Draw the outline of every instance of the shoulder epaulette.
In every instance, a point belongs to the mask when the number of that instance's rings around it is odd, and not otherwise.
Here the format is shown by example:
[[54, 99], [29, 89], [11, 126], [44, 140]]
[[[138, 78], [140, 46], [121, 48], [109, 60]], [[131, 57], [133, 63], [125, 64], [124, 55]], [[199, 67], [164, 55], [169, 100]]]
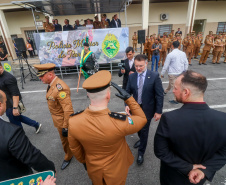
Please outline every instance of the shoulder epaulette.
[[115, 112], [111, 112], [110, 114], [109, 112], [109, 116], [113, 118], [118, 119], [125, 121], [127, 116], [123, 114], [120, 114]]
[[71, 117], [79, 114], [85, 111], [83, 110], [81, 111], [79, 111], [75, 113], [70, 115]]

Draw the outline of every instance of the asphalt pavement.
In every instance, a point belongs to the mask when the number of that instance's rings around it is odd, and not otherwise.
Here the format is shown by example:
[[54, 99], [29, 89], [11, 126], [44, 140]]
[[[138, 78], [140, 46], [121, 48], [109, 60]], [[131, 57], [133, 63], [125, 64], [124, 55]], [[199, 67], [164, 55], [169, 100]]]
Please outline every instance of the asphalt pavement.
[[[46, 91], [47, 85], [42, 83], [41, 81], [30, 81], [30, 76], [26, 80], [25, 88], [21, 90], [20, 75], [17, 63], [17, 61], [13, 66], [14, 75], [18, 78], [18, 85], [22, 94], [23, 100], [27, 109], [27, 111], [23, 114], [41, 123], [42, 127], [39, 134], [35, 134], [35, 129], [24, 124], [23, 126], [27, 136], [34, 145], [42, 151], [42, 153], [55, 163], [57, 174], [57, 185], [90, 185], [92, 184], [82, 164], [80, 164], [74, 157], [69, 165], [63, 172], [60, 168], [64, 158], [64, 154], [59, 136], [57, 130], [53, 125], [51, 116], [49, 112], [46, 100]], [[127, 185], [159, 185], [159, 177], [160, 161], [155, 157], [153, 149], [153, 139], [158, 123], [152, 120], [150, 130], [147, 149], [144, 157], [144, 161], [143, 165], [139, 166], [136, 164], [137, 150], [133, 148], [134, 143], [138, 140], [137, 134], [130, 135], [126, 138], [129, 146], [135, 158], [133, 165], [130, 167], [127, 179]], [[189, 66], [190, 69], [203, 74], [208, 78], [208, 88], [205, 94], [205, 100], [208, 105], [220, 111], [226, 112], [226, 64], [223, 63], [223, 58], [221, 58], [221, 64], [217, 64], [213, 65], [211, 62], [212, 56], [207, 61], [207, 65], [198, 65], [198, 60], [192, 60], [192, 66]], [[79, 89], [78, 94], [75, 89], [77, 86], [78, 76], [74, 74], [75, 75], [64, 75], [64, 81], [72, 88], [71, 92], [72, 94], [71, 98], [74, 109], [74, 111], [84, 110], [89, 104], [89, 100], [87, 98], [85, 89]], [[109, 110], [116, 112], [120, 112], [124, 111], [124, 102], [115, 96], [116, 91], [112, 88], [111, 100], [109, 104]], [[207, 182], [206, 184], [217, 185], [226, 185], [226, 168], [224, 167], [219, 171], [217, 172], [212, 183]], [[170, 104], [168, 100], [173, 100], [173, 95], [172, 90], [164, 97], [164, 111], [169, 111], [182, 106], [182, 104], [174, 105]], [[117, 72], [113, 72], [112, 80], [118, 84], [122, 84], [122, 78], [118, 77]], [[166, 74], [162, 80], [164, 89], [168, 84], [168, 79]], [[85, 80], [82, 77], [80, 85]], [[29, 70], [25, 70], [25, 74], [27, 74]], [[158, 71], [161, 72], [161, 66]], [[148, 67], [150, 70], [150, 62]], [[6, 116], [3, 117], [7, 120]]]

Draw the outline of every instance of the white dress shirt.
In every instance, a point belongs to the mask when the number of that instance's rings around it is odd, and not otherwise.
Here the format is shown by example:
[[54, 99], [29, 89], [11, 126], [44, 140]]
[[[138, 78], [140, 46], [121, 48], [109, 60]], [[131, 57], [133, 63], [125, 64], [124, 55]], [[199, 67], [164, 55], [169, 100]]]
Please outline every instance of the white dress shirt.
[[161, 72], [161, 75], [164, 76], [165, 72], [168, 71], [168, 75], [179, 75], [188, 69], [188, 61], [185, 53], [176, 48], [172, 52], [167, 55], [163, 68]]
[[131, 70], [132, 67], [134, 62], [134, 58], [131, 60], [129, 60], [129, 66]]
[[117, 29], [118, 27], [118, 22], [115, 20], [114, 19]]

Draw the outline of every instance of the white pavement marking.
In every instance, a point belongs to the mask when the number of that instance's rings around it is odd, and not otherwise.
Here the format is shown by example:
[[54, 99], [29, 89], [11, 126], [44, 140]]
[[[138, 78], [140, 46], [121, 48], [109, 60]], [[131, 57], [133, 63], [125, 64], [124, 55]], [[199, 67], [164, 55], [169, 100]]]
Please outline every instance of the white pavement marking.
[[[24, 91], [20, 93], [22, 94], [26, 94], [33, 93], [42, 92], [46, 92], [46, 90], [37, 90], [35, 91]], [[69, 88], [71, 89], [69, 90], [77, 90], [77, 88]], [[79, 89], [84, 89], [82, 88], [78, 88]], [[120, 85], [118, 86], [123, 86], [121, 85]]]
[[[213, 109], [220, 108], [226, 108], [226, 104], [221, 104], [223, 105], [214, 105], [208, 106]], [[169, 112], [180, 108], [181, 107], [177, 108], [165, 109], [163, 109], [163, 112]], [[124, 113], [125, 115], [125, 111], [121, 111], [121, 112], [118, 113]]]
[[[35, 91], [25, 91], [21, 92], [22, 94], [35, 93], [42, 92], [46, 92], [46, 90], [39, 90]], [[226, 78], [209, 78], [206, 80], [211, 81], [224, 80], [226, 80]], [[71, 90], [77, 90], [77, 88], [71, 88]], [[168, 83], [168, 81], [164, 82], [162, 82], [163, 84]], [[78, 89], [82, 89], [84, 88], [80, 88]], [[121, 86], [123, 85], [118, 85]]]

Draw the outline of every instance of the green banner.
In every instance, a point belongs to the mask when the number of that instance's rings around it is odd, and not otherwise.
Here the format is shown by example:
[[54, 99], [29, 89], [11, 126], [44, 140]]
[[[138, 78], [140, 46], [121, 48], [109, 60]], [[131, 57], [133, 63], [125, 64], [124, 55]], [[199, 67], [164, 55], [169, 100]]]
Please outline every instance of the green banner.
[[1, 182], [0, 181], [0, 185], [40, 185], [40, 180], [43, 180], [44, 181], [48, 175], [54, 176], [54, 172], [52, 171], [44, 171], [46, 172], [42, 172], [26, 176], [25, 176], [18, 178], [5, 181]]

